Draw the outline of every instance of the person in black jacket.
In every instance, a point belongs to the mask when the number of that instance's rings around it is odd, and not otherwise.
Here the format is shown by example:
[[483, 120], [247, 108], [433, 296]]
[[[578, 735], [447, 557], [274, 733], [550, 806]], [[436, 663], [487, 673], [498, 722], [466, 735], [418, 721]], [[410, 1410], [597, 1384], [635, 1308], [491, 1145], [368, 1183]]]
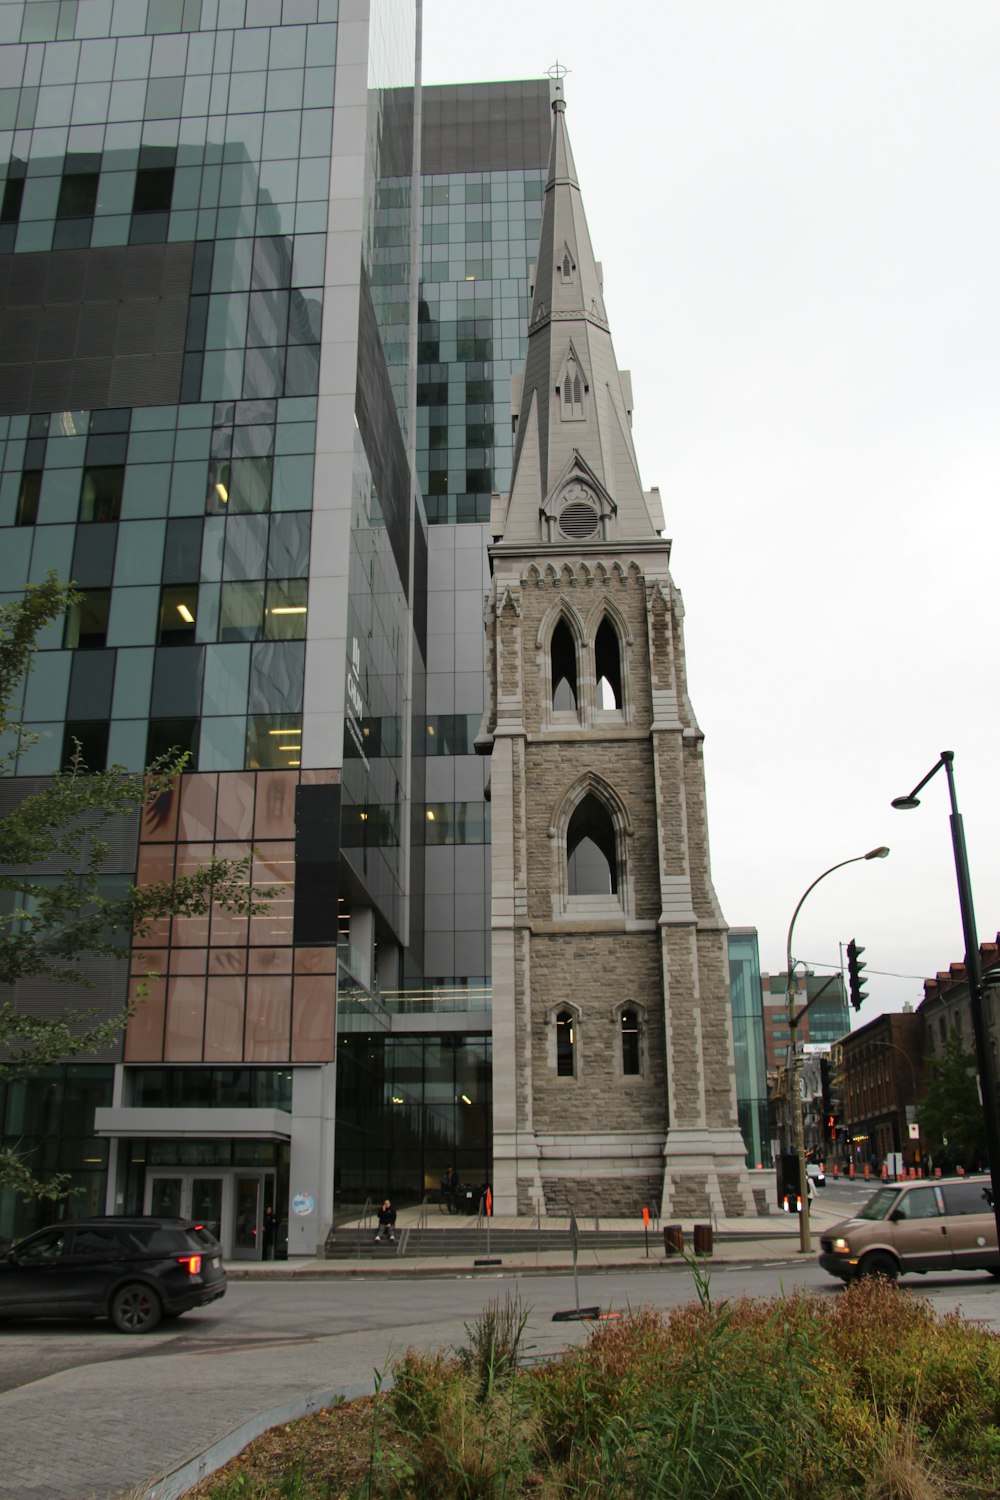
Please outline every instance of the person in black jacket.
[[388, 1198], [383, 1203], [379, 1213], [378, 1228], [375, 1237], [375, 1244], [379, 1243], [384, 1230], [388, 1242], [395, 1243], [394, 1231], [396, 1220], [396, 1211]]

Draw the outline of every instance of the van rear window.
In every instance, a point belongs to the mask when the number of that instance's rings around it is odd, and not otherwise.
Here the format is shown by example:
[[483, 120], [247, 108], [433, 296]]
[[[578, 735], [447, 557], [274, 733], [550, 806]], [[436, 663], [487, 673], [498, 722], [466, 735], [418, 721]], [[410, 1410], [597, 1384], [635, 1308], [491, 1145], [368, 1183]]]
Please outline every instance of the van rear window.
[[944, 1198], [946, 1213], [950, 1215], [966, 1215], [991, 1213], [992, 1209], [987, 1189], [988, 1185], [981, 1182], [949, 1181], [938, 1184]]

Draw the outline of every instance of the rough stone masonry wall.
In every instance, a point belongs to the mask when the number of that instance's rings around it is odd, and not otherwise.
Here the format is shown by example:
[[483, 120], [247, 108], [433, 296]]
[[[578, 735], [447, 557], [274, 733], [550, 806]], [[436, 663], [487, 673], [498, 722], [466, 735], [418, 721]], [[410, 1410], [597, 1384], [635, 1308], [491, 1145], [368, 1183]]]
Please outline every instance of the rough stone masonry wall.
[[[658, 934], [578, 933], [534, 934], [531, 938], [533, 1115], [534, 1128], [541, 1133], [584, 1133], [595, 1130], [665, 1131], [667, 1120], [665, 1054]], [[566, 1001], [574, 1006], [579, 1016], [575, 1078], [556, 1076], [551, 1009]], [[619, 1020], [613, 1008], [629, 1000], [642, 1007], [642, 1074], [626, 1077], [622, 1074]]]
[[661, 910], [653, 774], [652, 749], [648, 739], [595, 739], [560, 742], [556, 744], [531, 742], [525, 747], [527, 827], [528, 915], [534, 921], [552, 918], [557, 910], [553, 892], [558, 889], [556, 860], [564, 858], [564, 849], [556, 847], [548, 828], [570, 789], [587, 770], [599, 774], [618, 794], [630, 816], [633, 833], [627, 844], [628, 871], [634, 895], [634, 917], [656, 921]]
[[[642, 1205], [647, 1206], [652, 1213], [658, 1211], [662, 1188], [662, 1174], [647, 1174], [624, 1178], [605, 1177], [586, 1180], [572, 1179], [546, 1179], [543, 1185], [546, 1210], [549, 1215], [568, 1218], [571, 1207], [579, 1219], [635, 1218], [640, 1228]], [[580, 1228], [590, 1227], [581, 1223]]]
[[[537, 733], [542, 727], [547, 675], [544, 646], [537, 646], [539, 627], [560, 598], [571, 607], [592, 644], [603, 614], [603, 603], [610, 602], [627, 624], [632, 643], [622, 642], [622, 650], [628, 656], [627, 683], [630, 726], [647, 730], [652, 720], [646, 621], [646, 594], [644, 582], [633, 564], [628, 570], [595, 563], [586, 565], [564, 565], [561, 572], [530, 570], [521, 588], [521, 633], [523, 656], [523, 721], [528, 733]], [[578, 685], [581, 691], [595, 684], [581, 681]], [[616, 629], [620, 629], [618, 620], [611, 616]]]

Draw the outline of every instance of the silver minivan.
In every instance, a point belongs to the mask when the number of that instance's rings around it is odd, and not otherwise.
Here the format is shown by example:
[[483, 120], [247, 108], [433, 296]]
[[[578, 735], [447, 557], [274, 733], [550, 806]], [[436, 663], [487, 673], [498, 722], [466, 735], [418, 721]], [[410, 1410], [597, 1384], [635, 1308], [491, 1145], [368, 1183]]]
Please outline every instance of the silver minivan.
[[991, 1181], [988, 1175], [882, 1185], [853, 1218], [845, 1219], [821, 1233], [819, 1263], [828, 1272], [848, 1282], [858, 1276], [879, 1275], [892, 1279], [904, 1274], [984, 1270], [1000, 1278], [1000, 1252], [992, 1203]]

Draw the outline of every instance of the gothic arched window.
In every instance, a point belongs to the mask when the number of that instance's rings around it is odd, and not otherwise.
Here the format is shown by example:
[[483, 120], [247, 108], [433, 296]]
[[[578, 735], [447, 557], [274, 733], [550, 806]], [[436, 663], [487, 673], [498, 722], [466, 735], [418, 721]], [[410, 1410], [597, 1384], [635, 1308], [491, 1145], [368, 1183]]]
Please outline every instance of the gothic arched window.
[[552, 706], [554, 711], [576, 712], [578, 708], [577, 667], [577, 656], [575, 640], [564, 618], [558, 622], [552, 635], [550, 648], [551, 668]]
[[619, 637], [607, 616], [602, 621], [595, 639], [595, 664], [596, 670], [598, 707], [605, 710], [622, 710], [621, 652]]
[[592, 792], [582, 800], [570, 819], [567, 834], [567, 891], [569, 895], [612, 895], [618, 893], [618, 875], [615, 831], [610, 814], [602, 802]]

